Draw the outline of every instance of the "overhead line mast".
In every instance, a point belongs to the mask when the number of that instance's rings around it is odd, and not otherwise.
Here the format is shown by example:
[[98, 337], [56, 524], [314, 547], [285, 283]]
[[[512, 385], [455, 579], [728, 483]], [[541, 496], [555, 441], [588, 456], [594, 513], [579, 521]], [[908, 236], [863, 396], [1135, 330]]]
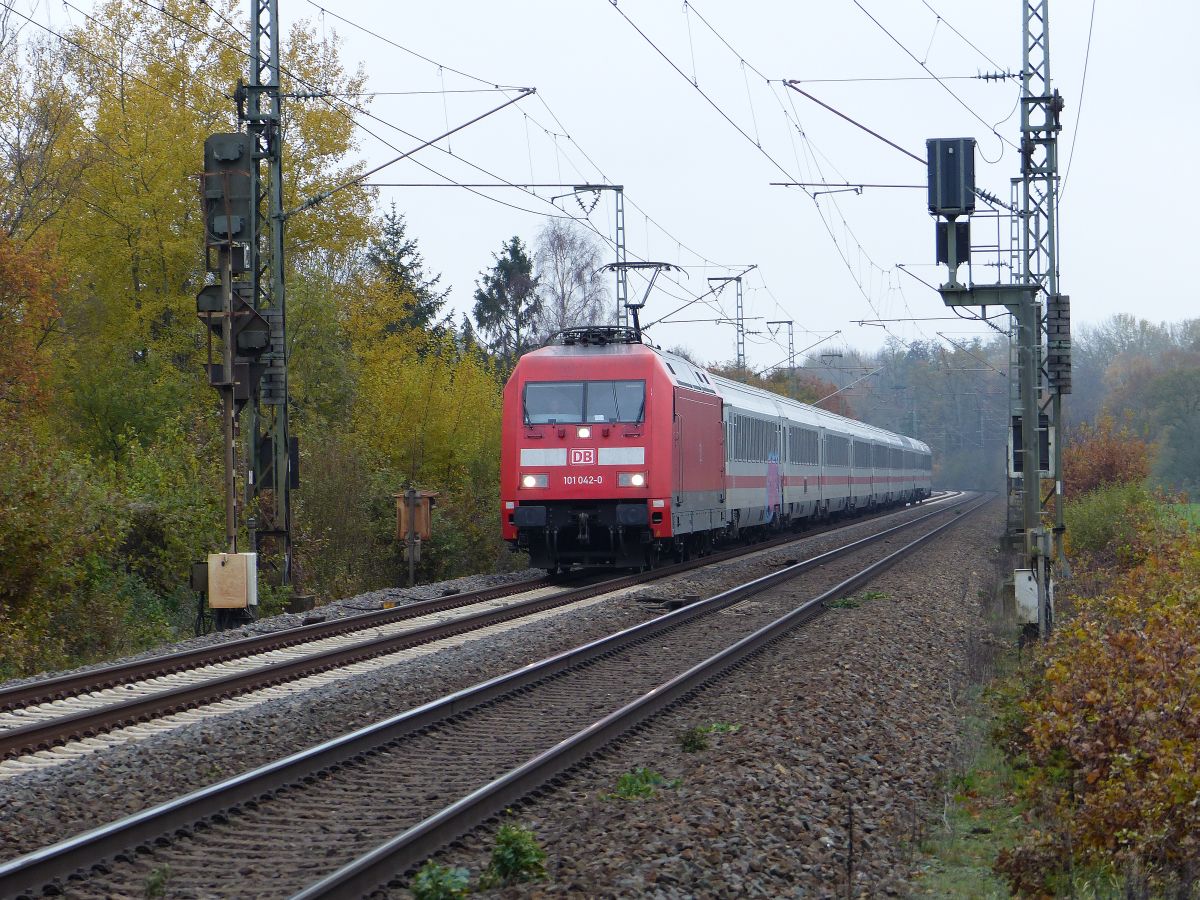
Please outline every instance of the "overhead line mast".
[[280, 584], [291, 582], [291, 539], [292, 517], [290, 491], [297, 486], [296, 447], [289, 430], [284, 241], [285, 218], [283, 209], [280, 56], [278, 0], [251, 0], [250, 58], [248, 83], [239, 87], [239, 116], [255, 140], [255, 159], [266, 164], [265, 184], [258, 164], [251, 166], [253, 192], [250, 217], [249, 266], [253, 279], [252, 303], [271, 323], [271, 340], [259, 392], [254, 392], [247, 432], [247, 506], [253, 513], [247, 523], [252, 552], [259, 552], [259, 542], [265, 538], [273, 542], [278, 557]]
[[[1009, 534], [1020, 538], [1023, 563], [1014, 573], [1018, 620], [1047, 638], [1054, 626], [1054, 578], [1068, 571], [1063, 551], [1062, 396], [1071, 391], [1069, 299], [1058, 291], [1058, 182], [1057, 144], [1063, 100], [1056, 90], [1050, 89], [1048, 0], [1023, 0], [1023, 59], [1021, 109], [1021, 177], [1013, 180], [1010, 283], [978, 284], [970, 283], [970, 218], [978, 192], [974, 189], [974, 140], [969, 138], [933, 139], [927, 142], [929, 154], [929, 210], [938, 217], [937, 259], [949, 267], [949, 280], [938, 289], [948, 306], [1004, 306], [1013, 316], [1016, 355], [1010, 361], [1010, 372], [1019, 375], [1011, 393], [1012, 432], [1009, 471]], [[957, 270], [964, 261], [968, 264], [968, 284], [958, 283]], [[1046, 528], [1046, 507], [1053, 505], [1053, 527]], [[1043, 479], [1050, 482], [1049, 493], [1043, 494]]]
[[742, 275], [736, 276], [709, 277], [707, 282], [724, 284], [731, 281], [736, 283], [736, 366], [738, 370], [746, 369], [745, 346], [745, 334]]
[[[614, 195], [614, 213], [615, 217], [614, 234], [615, 262], [610, 266], [606, 266], [614, 271], [616, 280], [616, 322], [619, 327], [629, 327], [628, 280], [628, 259], [626, 245], [626, 235], [623, 185], [601, 183], [571, 184], [571, 193], [550, 198], [552, 202], [563, 196], [577, 196], [582, 193], [592, 193], [597, 200], [601, 191], [611, 191]], [[586, 208], [585, 212], [590, 213], [590, 208]], [[594, 200], [591, 209], [596, 205]]]
[[1026, 281], [1041, 284], [1046, 295], [1045, 314], [1040, 322], [1045, 340], [1039, 374], [1043, 389], [1039, 404], [1041, 415], [1047, 415], [1053, 441], [1053, 487], [1051, 493], [1039, 499], [1044, 508], [1053, 497], [1054, 518], [1052, 559], [1060, 568], [1066, 566], [1063, 544], [1065, 528], [1062, 474], [1062, 396], [1071, 392], [1070, 327], [1069, 298], [1059, 291], [1058, 230], [1058, 195], [1060, 186], [1057, 145], [1064, 102], [1057, 90], [1051, 88], [1050, 61], [1049, 0], [1027, 0], [1023, 5], [1023, 59], [1021, 112], [1022, 146], [1022, 175], [1019, 184], [1019, 199], [1021, 230], [1019, 269]]
[[[240, 512], [245, 511], [250, 553], [236, 555], [241, 567], [270, 559], [280, 585], [290, 585], [293, 575], [291, 490], [298, 487], [298, 446], [289, 429], [288, 344], [286, 337], [286, 305], [284, 231], [288, 217], [316, 206], [343, 189], [361, 185], [368, 177], [535, 93], [534, 88], [518, 88], [515, 97], [368, 170], [313, 195], [293, 209], [285, 211], [282, 173], [283, 131], [278, 0], [251, 0], [248, 79], [236, 87], [237, 118], [246, 130], [212, 135], [205, 140], [202, 196], [205, 224], [205, 271], [218, 276], [219, 283], [205, 285], [197, 296], [197, 315], [223, 343], [221, 363], [214, 363], [211, 335], [209, 341], [209, 381], [222, 397], [222, 429], [224, 441], [226, 553], [208, 564], [210, 573], [224, 568], [237, 549]], [[244, 443], [244, 486], [238, 490], [237, 423], [243, 406], [248, 406]], [[256, 572], [249, 572], [240, 584], [238, 608], [255, 605]], [[209, 593], [210, 606], [217, 607], [213, 593], [221, 593], [220, 608], [232, 609], [223, 593], [194, 572], [192, 585]], [[219, 628], [233, 620], [218, 616]]]

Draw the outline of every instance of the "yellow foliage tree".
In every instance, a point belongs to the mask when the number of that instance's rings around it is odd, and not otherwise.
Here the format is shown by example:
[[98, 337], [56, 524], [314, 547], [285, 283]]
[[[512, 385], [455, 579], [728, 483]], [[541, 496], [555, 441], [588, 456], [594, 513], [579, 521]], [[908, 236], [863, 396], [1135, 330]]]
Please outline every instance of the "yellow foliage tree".
[[[194, 318], [195, 295], [205, 278], [198, 175], [207, 134], [238, 129], [232, 95], [238, 80], [245, 77], [247, 39], [235, 27], [236, 3], [209, 4], [203, 0], [169, 0], [161, 7], [124, 0], [109, 0], [91, 12], [87, 26], [74, 29], [60, 47], [72, 92], [64, 101], [75, 114], [66, 141], [85, 162], [65, 203], [51, 223], [80, 290], [63, 300], [64, 323], [77, 344], [64, 360], [61, 383], [76, 430], [89, 434], [91, 447], [113, 453], [125, 431], [144, 433], [182, 404], [203, 407], [212, 399], [203, 382], [200, 330]], [[346, 162], [356, 149], [353, 119], [330, 100], [286, 102], [283, 109], [285, 208], [297, 208], [304, 199], [345, 182], [361, 169], [361, 162]], [[344, 258], [373, 235], [369, 189], [354, 185], [287, 221], [287, 251], [292, 276], [312, 257]], [[337, 38], [321, 39], [307, 23], [298, 23], [285, 43], [283, 90], [341, 94], [361, 89], [363, 73], [347, 74], [339, 62]], [[136, 409], [123, 400], [132, 394], [140, 398]]]
[[487, 491], [490, 498], [497, 490], [500, 431], [501, 397], [498, 380], [484, 359], [478, 353], [461, 353], [451, 336], [413, 330], [389, 336], [362, 349], [353, 429], [376, 462], [400, 480], [452, 490]]

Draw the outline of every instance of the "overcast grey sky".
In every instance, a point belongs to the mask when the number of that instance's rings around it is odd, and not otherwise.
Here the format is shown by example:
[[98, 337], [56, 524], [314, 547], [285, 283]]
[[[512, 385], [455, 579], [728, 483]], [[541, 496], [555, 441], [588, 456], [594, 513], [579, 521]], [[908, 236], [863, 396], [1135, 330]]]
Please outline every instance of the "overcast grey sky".
[[[767, 333], [766, 319], [795, 319], [797, 349], [840, 329], [828, 346], [878, 347], [887, 334], [857, 319], [948, 316], [937, 294], [901, 269], [933, 283], [933, 230], [923, 190], [877, 189], [812, 197], [769, 182], [786, 180], [924, 184], [924, 167], [779, 84], [778, 79], [806, 79], [804, 89], [921, 157], [928, 136], [976, 136], [978, 185], [1007, 199], [1019, 154], [991, 131], [1018, 145], [1017, 83], [963, 78], [999, 70], [1020, 72], [1022, 3], [939, 0], [828, 0], [824, 2], [635, 0], [559, 0], [399, 2], [326, 0], [327, 15], [309, 1], [280, 0], [284, 21], [304, 17], [344, 38], [343, 57], [351, 67], [361, 62], [375, 92], [455, 91], [375, 97], [369, 109], [378, 117], [424, 139], [493, 107], [512, 94], [468, 92], [493, 84], [535, 86], [538, 93], [443, 143], [416, 155], [421, 162], [459, 182], [567, 182], [608, 180], [626, 186], [627, 242], [631, 255], [685, 265], [688, 276], [665, 290], [680, 296], [704, 292], [707, 276], [735, 274], [739, 265], [758, 264], [744, 282], [750, 338], [746, 349], [752, 367], [779, 363], [786, 351]], [[1155, 252], [1187, 253], [1195, 243], [1196, 47], [1200, 42], [1200, 3], [1164, 1], [1137, 5], [1097, 1], [1085, 84], [1091, 1], [1054, 0], [1051, 9], [1052, 80], [1066, 100], [1059, 156], [1066, 179], [1061, 210], [1061, 287], [1071, 295], [1076, 324], [1127, 312], [1161, 321], [1196, 316], [1195, 286], [1177, 281], [1179, 262], [1156, 259]], [[586, 215], [573, 198], [548, 202], [560, 189], [519, 190], [381, 188], [380, 201], [403, 211], [431, 270], [441, 272], [457, 311], [470, 309], [475, 278], [504, 240], [515, 234], [532, 243], [547, 214]], [[654, 328], [651, 335], [665, 346], [686, 345], [711, 362], [734, 355], [734, 328], [701, 321]], [[988, 333], [978, 325], [957, 321], [889, 322], [890, 333], [905, 341]], [[378, 182], [442, 181], [410, 161], [381, 172]], [[612, 200], [605, 194], [587, 218], [611, 238]], [[657, 290], [642, 319], [652, 321], [680, 304]], [[377, 164], [396, 152], [363, 133], [363, 156]], [[441, 69], [333, 17], [334, 12], [442, 65]], [[417, 142], [377, 121], [366, 124], [403, 151]], [[697, 303], [677, 319], [712, 318], [714, 307]], [[988, 243], [993, 222], [976, 224], [974, 243]], [[677, 73], [624, 16], [628, 16], [685, 75]], [[976, 266], [975, 281], [995, 281], [997, 270]], [[726, 316], [734, 311], [731, 287], [718, 301]], [[944, 80], [935, 81], [904, 48]]]

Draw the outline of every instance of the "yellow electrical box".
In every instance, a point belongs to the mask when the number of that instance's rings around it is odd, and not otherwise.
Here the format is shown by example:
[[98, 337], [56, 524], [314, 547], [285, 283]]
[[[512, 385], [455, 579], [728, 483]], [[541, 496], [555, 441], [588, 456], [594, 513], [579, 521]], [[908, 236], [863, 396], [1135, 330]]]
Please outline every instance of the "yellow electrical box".
[[409, 507], [412, 506], [413, 528], [416, 538], [420, 541], [428, 541], [431, 537], [431, 510], [439, 493], [428, 491], [413, 491], [410, 498], [409, 492], [395, 493], [397, 515], [396, 540], [402, 542], [407, 541], [409, 532]]
[[255, 553], [221, 553], [208, 555], [208, 606], [215, 609], [231, 609], [257, 606], [257, 574]]

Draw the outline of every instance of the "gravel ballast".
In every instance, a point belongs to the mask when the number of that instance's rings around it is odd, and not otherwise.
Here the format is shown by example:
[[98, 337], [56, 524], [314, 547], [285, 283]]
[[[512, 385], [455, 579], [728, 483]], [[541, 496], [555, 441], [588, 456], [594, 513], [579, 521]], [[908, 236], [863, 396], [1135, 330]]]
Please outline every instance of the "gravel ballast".
[[[618, 600], [567, 614], [507, 634], [472, 642], [459, 649], [315, 690], [305, 695], [181, 729], [6, 783], [0, 801], [0, 839], [10, 857], [203, 785], [393, 713], [661, 612], [661, 607], [629, 595]], [[804, 545], [771, 552], [741, 563], [727, 563], [707, 574], [693, 573], [647, 587], [638, 594], [674, 599], [692, 593], [712, 594], [729, 584], [774, 569], [799, 553], [806, 556], [844, 541], [848, 535], [877, 530], [883, 526], [861, 523], [843, 532], [809, 538]]]
[[0, 689], [34, 683], [62, 675], [88, 672], [119, 664], [146, 660], [169, 654], [218, 645], [245, 638], [293, 629], [312, 621], [330, 621], [360, 615], [382, 609], [385, 602], [400, 606], [441, 597], [453, 593], [462, 593], [525, 581], [534, 582], [545, 576], [540, 569], [525, 569], [513, 572], [466, 576], [431, 584], [416, 585], [411, 588], [386, 588], [332, 601], [308, 612], [285, 613], [265, 618], [240, 627], [223, 631], [214, 631], [124, 657], [108, 660], [57, 672], [46, 672], [24, 678], [0, 682]]
[[[945, 776], [958, 763], [963, 691], [968, 686], [973, 654], [986, 653], [990, 638], [981, 609], [981, 597], [990, 596], [997, 580], [997, 547], [1003, 524], [1003, 504], [993, 503], [928, 548], [881, 576], [856, 608], [832, 608], [822, 619], [782, 640], [725, 679], [657, 719], [504, 820], [532, 827], [548, 854], [546, 881], [490, 892], [493, 896], [822, 897], [905, 895], [915, 846], [940, 799]], [[611, 796], [620, 775], [645, 767], [680, 785], [661, 788], [649, 799], [623, 800]], [[495, 826], [477, 832], [437, 858], [440, 863], [483, 871]], [[709, 749], [684, 753], [679, 737], [689, 729], [715, 723], [740, 726], [735, 733], [708, 734]]]

